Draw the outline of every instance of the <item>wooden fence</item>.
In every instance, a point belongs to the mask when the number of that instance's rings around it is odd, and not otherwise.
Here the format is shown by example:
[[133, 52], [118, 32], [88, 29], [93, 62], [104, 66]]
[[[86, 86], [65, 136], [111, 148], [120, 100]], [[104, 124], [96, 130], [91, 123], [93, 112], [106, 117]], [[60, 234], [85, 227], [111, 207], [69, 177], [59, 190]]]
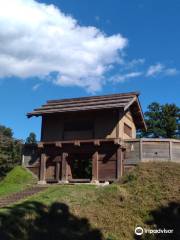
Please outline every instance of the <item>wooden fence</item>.
[[126, 150], [124, 156], [124, 164], [127, 168], [133, 165], [135, 165], [139, 162], [156, 161], [169, 161], [176, 162], [180, 163], [180, 140], [170, 139], [158, 139], [140, 138], [142, 139], [137, 139], [125, 140], [125, 144]]

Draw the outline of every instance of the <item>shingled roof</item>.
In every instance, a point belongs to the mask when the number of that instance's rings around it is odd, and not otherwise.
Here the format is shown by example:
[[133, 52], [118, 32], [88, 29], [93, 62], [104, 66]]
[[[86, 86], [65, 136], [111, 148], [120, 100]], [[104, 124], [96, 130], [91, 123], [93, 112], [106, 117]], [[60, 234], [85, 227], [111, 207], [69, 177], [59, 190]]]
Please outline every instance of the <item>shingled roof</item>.
[[123, 93], [107, 95], [99, 96], [86, 97], [76, 98], [67, 99], [51, 100], [47, 101], [47, 103], [43, 105], [39, 108], [34, 109], [34, 111], [32, 112], [27, 113], [27, 117], [38, 116], [39, 116], [56, 113], [75, 112], [86, 111], [90, 110], [111, 109], [117, 109], [121, 108], [125, 111], [129, 109], [130, 109], [137, 121], [136, 122], [137, 127], [145, 129], [146, 127], [144, 120], [143, 114], [141, 108], [138, 98], [139, 94], [138, 92], [133, 92], [129, 93]]

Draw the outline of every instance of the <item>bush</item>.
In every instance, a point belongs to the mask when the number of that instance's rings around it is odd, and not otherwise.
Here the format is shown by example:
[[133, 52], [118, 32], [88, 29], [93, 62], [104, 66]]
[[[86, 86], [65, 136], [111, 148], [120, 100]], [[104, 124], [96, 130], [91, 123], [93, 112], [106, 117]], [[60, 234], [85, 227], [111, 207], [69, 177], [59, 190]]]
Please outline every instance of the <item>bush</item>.
[[124, 176], [123, 181], [123, 183], [127, 183], [136, 181], [137, 179], [137, 175], [135, 171], [132, 171], [128, 173]]

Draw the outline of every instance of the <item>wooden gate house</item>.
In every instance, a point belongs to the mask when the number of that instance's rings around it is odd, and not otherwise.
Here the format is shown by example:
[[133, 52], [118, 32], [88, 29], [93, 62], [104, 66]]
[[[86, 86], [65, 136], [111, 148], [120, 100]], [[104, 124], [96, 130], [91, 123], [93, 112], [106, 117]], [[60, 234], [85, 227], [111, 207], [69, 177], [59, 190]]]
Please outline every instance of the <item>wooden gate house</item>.
[[[141, 129], [146, 129], [146, 127], [137, 92], [130, 93], [116, 94], [100, 96], [67, 99], [53, 100], [47, 101], [47, 103], [27, 114], [28, 118], [35, 116], [42, 118], [41, 135], [41, 141], [36, 145], [25, 145], [25, 151], [23, 159], [24, 164], [39, 176], [39, 183], [44, 183], [52, 181], [57, 182], [83, 182], [113, 181], [119, 179], [123, 173], [123, 160], [125, 155], [124, 151], [126, 146], [125, 140], [136, 139], [136, 130]], [[27, 154], [28, 150], [31, 154]]]

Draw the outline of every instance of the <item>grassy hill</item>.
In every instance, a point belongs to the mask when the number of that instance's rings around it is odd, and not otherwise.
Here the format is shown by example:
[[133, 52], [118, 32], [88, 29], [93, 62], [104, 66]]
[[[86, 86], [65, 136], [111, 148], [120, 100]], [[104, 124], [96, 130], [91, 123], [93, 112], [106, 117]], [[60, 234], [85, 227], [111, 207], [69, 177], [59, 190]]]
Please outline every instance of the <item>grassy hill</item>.
[[3, 196], [16, 192], [20, 191], [37, 182], [37, 179], [26, 169], [20, 166], [15, 166], [17, 167], [13, 168], [1, 182], [0, 180], [0, 197]]
[[36, 240], [41, 239], [50, 240], [80, 240], [84, 239], [89, 240], [126, 240], [137, 239], [134, 235], [134, 228], [139, 225], [145, 228], [159, 228], [174, 229], [175, 234], [171, 235], [143, 235], [142, 239], [180, 239], [180, 230], [178, 229], [180, 220], [180, 164], [172, 163], [143, 163], [137, 167], [119, 183], [114, 184], [104, 187], [100, 187], [89, 185], [73, 185], [51, 186], [45, 191], [31, 198], [27, 201], [13, 207], [0, 214], [0, 239], [14, 240], [15, 239], [31, 239]]

